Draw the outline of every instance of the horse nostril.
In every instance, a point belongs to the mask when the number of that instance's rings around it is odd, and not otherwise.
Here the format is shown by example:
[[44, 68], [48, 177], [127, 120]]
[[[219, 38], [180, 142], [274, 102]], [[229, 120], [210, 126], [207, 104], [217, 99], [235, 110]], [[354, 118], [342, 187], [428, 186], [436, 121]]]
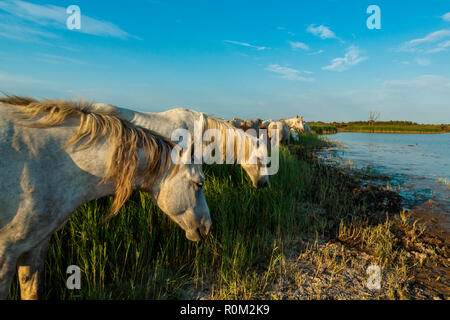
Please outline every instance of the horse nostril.
[[200, 234], [203, 239], [205, 239], [209, 233], [212, 227], [212, 225], [213, 224], [209, 223], [205, 225], [203, 225], [197, 229], [199, 234]]
[[263, 181], [259, 181], [258, 184], [258, 188], [263, 188], [268, 187], [268, 182], [265, 180], [261, 180]]
[[203, 240], [205, 237], [201, 229], [202, 228], [197, 228], [196, 231], [200, 238], [201, 239]]

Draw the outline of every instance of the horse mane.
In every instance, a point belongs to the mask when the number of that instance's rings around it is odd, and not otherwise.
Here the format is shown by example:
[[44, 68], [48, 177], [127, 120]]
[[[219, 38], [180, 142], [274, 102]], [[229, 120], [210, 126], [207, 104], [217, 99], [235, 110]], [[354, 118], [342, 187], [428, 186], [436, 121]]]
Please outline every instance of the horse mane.
[[6, 96], [4, 97], [0, 97], [0, 102], [7, 104], [13, 105], [17, 105], [21, 106], [28, 105], [34, 102], [36, 102], [38, 101], [33, 98], [29, 97], [24, 97], [12, 95], [3, 94]]
[[[112, 180], [115, 187], [115, 197], [111, 206], [109, 218], [116, 215], [133, 191], [133, 181], [138, 173], [139, 161], [139, 150], [143, 148], [146, 159], [146, 166], [143, 173], [146, 188], [151, 188], [159, 176], [169, 168], [170, 162], [170, 153], [174, 145], [172, 142], [147, 129], [135, 125], [128, 121], [119, 118], [112, 112], [103, 112], [93, 109], [91, 103], [62, 100], [44, 100], [40, 101], [28, 97], [8, 96], [0, 98], [0, 103], [21, 106], [20, 112], [23, 116], [21, 120], [27, 121], [19, 125], [30, 127], [41, 128], [55, 127], [62, 124], [70, 118], [78, 118], [80, 123], [76, 132], [63, 147], [73, 147], [77, 150], [90, 148], [102, 139], [107, 139], [112, 149], [105, 176], [102, 181]], [[175, 165], [173, 173], [179, 168]]]
[[204, 115], [204, 127], [208, 129], [217, 129], [223, 131], [224, 131], [228, 129], [236, 130], [237, 128], [226, 122], [225, 120], [208, 116]]
[[[235, 142], [239, 141], [244, 144], [245, 156], [245, 160], [248, 160], [249, 155], [251, 148], [258, 147], [257, 141], [257, 137], [254, 136], [245, 132], [248, 129], [254, 129], [250, 127], [244, 129], [243, 131], [243, 127], [238, 128], [230, 124], [224, 120], [219, 118], [209, 117], [204, 115], [203, 120], [203, 126], [204, 130], [209, 129], [216, 129], [221, 131], [223, 135], [223, 144], [225, 152], [224, 157], [227, 152], [226, 147], [226, 143], [225, 138], [227, 130], [232, 130], [234, 133], [236, 138]], [[234, 143], [234, 155], [236, 158], [237, 152], [237, 143]]]

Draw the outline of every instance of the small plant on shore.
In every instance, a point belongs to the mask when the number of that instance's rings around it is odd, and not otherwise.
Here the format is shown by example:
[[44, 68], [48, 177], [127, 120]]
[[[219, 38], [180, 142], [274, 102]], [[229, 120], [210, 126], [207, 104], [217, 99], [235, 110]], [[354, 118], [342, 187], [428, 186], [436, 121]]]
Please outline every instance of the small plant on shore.
[[448, 187], [450, 187], [450, 180], [447, 178], [442, 178], [441, 176], [437, 176], [438, 178], [438, 182]]

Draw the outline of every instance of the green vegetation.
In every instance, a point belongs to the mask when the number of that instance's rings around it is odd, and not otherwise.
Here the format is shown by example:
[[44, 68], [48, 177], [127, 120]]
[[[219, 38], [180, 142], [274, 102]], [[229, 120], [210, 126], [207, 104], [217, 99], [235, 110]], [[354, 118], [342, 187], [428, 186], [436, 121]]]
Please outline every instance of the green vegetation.
[[450, 132], [450, 125], [446, 124], [436, 125], [431, 125], [419, 124], [407, 121], [377, 121], [372, 123], [368, 121], [359, 121], [355, 122], [341, 123], [336, 122], [330, 123], [316, 122], [310, 123], [310, 126], [313, 131], [318, 134], [331, 134], [339, 132], [359, 132], [382, 133], [443, 133]]
[[[118, 216], [106, 223], [101, 219], [107, 212], [112, 198], [105, 198], [90, 202], [77, 210], [62, 230], [52, 237], [46, 264], [46, 298], [51, 299], [190, 299], [203, 294], [212, 299], [256, 299], [277, 296], [268, 293], [287, 272], [289, 252], [294, 252], [298, 264], [300, 257], [320, 264], [316, 272], [332, 268], [333, 275], [344, 271], [349, 261], [342, 257], [344, 251], [337, 255], [328, 250], [319, 250], [318, 241], [346, 243], [372, 255], [371, 260], [382, 265], [388, 280], [383, 298], [406, 298], [415, 262], [408, 258], [394, 228], [395, 222], [386, 217], [386, 211], [392, 215], [399, 212], [399, 196], [381, 188], [361, 189], [359, 175], [344, 169], [325, 165], [314, 157], [314, 149], [328, 143], [315, 135], [301, 135], [301, 143], [281, 149], [279, 174], [271, 177], [271, 187], [261, 190], [254, 189], [240, 166], [216, 165], [204, 167], [206, 176], [205, 191], [213, 222], [212, 234], [203, 242], [194, 243], [185, 239], [184, 232], [164, 215], [146, 194], [136, 192], [121, 210]], [[68, 290], [65, 286], [68, 265], [79, 265], [82, 271], [81, 290]], [[10, 292], [10, 298], [16, 299], [20, 296], [16, 278]], [[302, 269], [296, 265], [292, 274], [300, 281]], [[320, 290], [309, 298], [323, 298]], [[365, 268], [361, 272], [365, 277]]]
[[441, 128], [437, 127], [420, 125], [415, 125], [400, 127], [402, 126], [389, 126], [376, 125], [372, 126], [348, 126], [343, 129], [343, 131], [358, 132], [365, 132], [388, 133], [441, 133], [445, 132]]
[[338, 128], [334, 126], [330, 125], [322, 124], [311, 124], [310, 127], [311, 131], [315, 134], [321, 134], [319, 135], [326, 134], [334, 134], [338, 132]]

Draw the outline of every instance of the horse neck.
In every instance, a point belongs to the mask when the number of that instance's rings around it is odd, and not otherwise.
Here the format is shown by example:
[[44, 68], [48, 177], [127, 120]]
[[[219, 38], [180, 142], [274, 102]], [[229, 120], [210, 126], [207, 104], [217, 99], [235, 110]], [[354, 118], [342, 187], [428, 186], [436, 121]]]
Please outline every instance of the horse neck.
[[156, 122], [154, 121], [156, 116], [152, 113], [145, 113], [121, 107], [116, 107], [115, 111], [117, 115], [117, 116], [138, 126], [140, 126], [151, 130], [152, 123]]
[[117, 108], [116, 112], [121, 118], [131, 122], [136, 125], [150, 130], [168, 139], [171, 139], [172, 132], [177, 129], [182, 128], [189, 130], [189, 131], [193, 137], [194, 132], [194, 123], [199, 118], [196, 112], [190, 110], [177, 108], [168, 110], [163, 112], [140, 112], [131, 110], [124, 108]]
[[77, 175], [76, 182], [81, 185], [85, 185], [87, 193], [86, 197], [88, 201], [98, 198], [114, 194], [114, 185], [108, 181], [102, 181], [105, 177], [110, 156], [110, 147], [106, 141], [104, 138], [102, 141], [86, 149], [77, 151], [72, 148], [66, 151], [73, 162], [82, 172], [81, 174]]
[[[250, 150], [256, 146], [256, 138], [249, 134], [245, 133], [245, 131], [241, 129], [238, 129], [227, 124], [221, 120], [217, 119], [211, 120], [210, 118], [206, 118], [205, 122], [205, 130], [212, 128], [219, 130], [222, 135], [223, 139], [227, 139], [227, 130], [231, 130], [234, 134], [231, 138], [234, 139], [234, 135], [237, 137], [233, 148], [228, 148], [225, 140], [223, 146], [224, 144], [224, 153], [227, 159], [233, 159], [233, 161], [237, 161], [237, 148], [238, 144], [244, 144], [240, 146], [244, 151], [246, 155]], [[246, 158], [246, 156], [243, 157]]]
[[[91, 190], [88, 195], [88, 201], [94, 199], [115, 194], [116, 188], [115, 184], [110, 179], [105, 179], [114, 146], [111, 145], [107, 138], [104, 138], [96, 144], [86, 149], [78, 150], [71, 148], [67, 150], [70, 157], [77, 167], [83, 171], [83, 175], [89, 178], [85, 178], [83, 183], [90, 186]], [[136, 173], [131, 177], [132, 181], [131, 186], [133, 190], [142, 190], [151, 191], [146, 189], [148, 181], [145, 180], [144, 172], [148, 169], [147, 155], [143, 148], [138, 148], [138, 167]], [[164, 174], [156, 178], [153, 187], [158, 184], [164, 179], [166, 172]], [[168, 168], [169, 173], [171, 168]]]

